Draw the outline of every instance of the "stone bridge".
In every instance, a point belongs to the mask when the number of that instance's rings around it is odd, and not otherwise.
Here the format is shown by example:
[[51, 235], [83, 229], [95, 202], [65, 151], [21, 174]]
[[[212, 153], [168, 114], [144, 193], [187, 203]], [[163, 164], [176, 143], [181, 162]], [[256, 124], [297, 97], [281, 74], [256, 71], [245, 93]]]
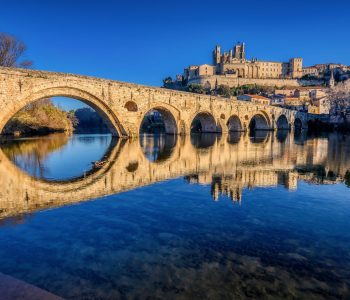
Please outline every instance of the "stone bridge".
[[80, 100], [86, 103], [96, 110], [104, 119], [113, 134], [120, 137], [130, 137], [139, 135], [142, 122], [146, 114], [152, 110], [157, 110], [162, 115], [166, 133], [185, 135], [190, 133], [196, 123], [202, 132], [213, 132], [244, 131], [250, 128], [258, 130], [290, 129], [296, 126], [305, 128], [307, 119], [306, 115], [286, 109], [270, 106], [261, 105], [220, 97], [196, 94], [166, 89], [78, 75], [22, 69], [0, 67], [0, 132], [15, 113], [30, 103], [47, 97], [64, 96]]
[[214, 199], [219, 192], [225, 192], [239, 200], [244, 187], [284, 185], [288, 188], [296, 188], [298, 175], [295, 171], [295, 166], [308, 164], [324, 164], [333, 154], [322, 148], [322, 155], [314, 155], [320, 147], [320, 143], [297, 141], [292, 134], [284, 136], [284, 143], [279, 142], [278, 133], [267, 133], [258, 140], [253, 140], [246, 134], [218, 136], [208, 142], [206, 148], [198, 147], [190, 136], [179, 137], [167, 136], [156, 159], [151, 162], [148, 158], [147, 151], [154, 148], [154, 140], [145, 136], [140, 141], [136, 139], [119, 139], [111, 148], [108, 155], [108, 161], [103, 167], [80, 178], [60, 182], [40, 180], [32, 177], [14, 165], [0, 149], [0, 218], [18, 215], [42, 209], [61, 206], [97, 198], [118, 193], [180, 176], [187, 176], [187, 180], [192, 183], [212, 184]]

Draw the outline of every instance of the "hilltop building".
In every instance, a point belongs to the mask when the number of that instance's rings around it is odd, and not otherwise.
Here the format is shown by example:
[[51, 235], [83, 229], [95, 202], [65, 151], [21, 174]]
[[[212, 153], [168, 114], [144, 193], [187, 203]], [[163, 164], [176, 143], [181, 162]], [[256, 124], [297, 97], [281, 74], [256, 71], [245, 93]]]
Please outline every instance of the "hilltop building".
[[255, 58], [250, 60], [246, 59], [245, 48], [245, 43], [238, 43], [228, 52], [221, 53], [221, 46], [216, 46], [213, 52], [213, 64], [211, 65], [207, 64], [194, 66], [193, 64], [184, 70], [184, 79], [189, 80], [203, 76], [208, 76], [221, 75], [238, 78], [257, 79], [295, 79], [303, 77], [302, 58], [292, 58], [287, 62], [281, 62], [261, 61]]
[[332, 63], [329, 63], [325, 64], [318, 64], [308, 67], [304, 67], [302, 71], [303, 72], [303, 76], [307, 76], [315, 78], [322, 78], [326, 80], [329, 80], [332, 73], [337, 76], [337, 81], [342, 81], [346, 80], [350, 78], [350, 66], [349, 66], [342, 64]]

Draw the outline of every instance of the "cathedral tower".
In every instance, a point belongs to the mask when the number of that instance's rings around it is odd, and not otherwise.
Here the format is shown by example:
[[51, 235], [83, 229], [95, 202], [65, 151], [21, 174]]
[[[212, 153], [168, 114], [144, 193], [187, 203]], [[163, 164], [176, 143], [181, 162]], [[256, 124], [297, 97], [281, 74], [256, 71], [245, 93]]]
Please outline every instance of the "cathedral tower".
[[234, 55], [233, 55], [235, 59], [241, 60], [245, 60], [245, 45], [244, 43], [240, 43], [238, 42], [234, 47]]
[[217, 45], [214, 50], [213, 53], [213, 64], [214, 66], [220, 64], [221, 60], [221, 47], [218, 45]]

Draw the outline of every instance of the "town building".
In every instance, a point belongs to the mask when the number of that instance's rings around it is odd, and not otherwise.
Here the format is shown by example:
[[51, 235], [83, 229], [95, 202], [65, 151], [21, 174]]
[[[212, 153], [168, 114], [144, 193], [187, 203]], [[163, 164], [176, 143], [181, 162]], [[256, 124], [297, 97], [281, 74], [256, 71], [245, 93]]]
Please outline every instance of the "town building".
[[260, 95], [255, 95], [245, 94], [237, 97], [238, 100], [247, 101], [249, 101], [253, 103], [264, 105], [270, 105], [271, 103], [271, 99], [268, 98]]
[[306, 75], [319, 78], [328, 79], [330, 75], [332, 72], [338, 76], [340, 80], [346, 80], [350, 75], [350, 66], [344, 65], [345, 64], [333, 63], [327, 63], [325, 64], [317, 64], [313, 66], [305, 67], [304, 66], [302, 70], [303, 76], [307, 76]]
[[314, 66], [309, 66], [311, 67], [304, 67], [302, 70], [303, 76], [308, 76], [306, 75], [311, 76], [318, 77], [320, 74], [320, 72], [318, 68]]

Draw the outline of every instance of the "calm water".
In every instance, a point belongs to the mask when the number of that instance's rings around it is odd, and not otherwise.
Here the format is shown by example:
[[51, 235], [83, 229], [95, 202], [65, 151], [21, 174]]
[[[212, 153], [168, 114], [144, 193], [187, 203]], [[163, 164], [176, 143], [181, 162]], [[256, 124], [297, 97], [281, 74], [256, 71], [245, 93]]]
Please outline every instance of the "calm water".
[[[115, 140], [107, 135], [75, 135], [71, 137], [56, 135], [43, 138], [7, 141], [1, 144], [0, 159], [0, 272], [25, 281], [62, 297], [70, 299], [294, 299], [350, 299], [350, 169], [350, 137], [335, 134], [320, 138], [308, 138], [280, 132], [272, 134], [262, 133], [254, 137], [236, 134], [227, 136], [206, 135], [177, 138], [169, 136], [144, 136], [138, 140]], [[95, 168], [91, 162], [104, 160], [101, 167]]]

